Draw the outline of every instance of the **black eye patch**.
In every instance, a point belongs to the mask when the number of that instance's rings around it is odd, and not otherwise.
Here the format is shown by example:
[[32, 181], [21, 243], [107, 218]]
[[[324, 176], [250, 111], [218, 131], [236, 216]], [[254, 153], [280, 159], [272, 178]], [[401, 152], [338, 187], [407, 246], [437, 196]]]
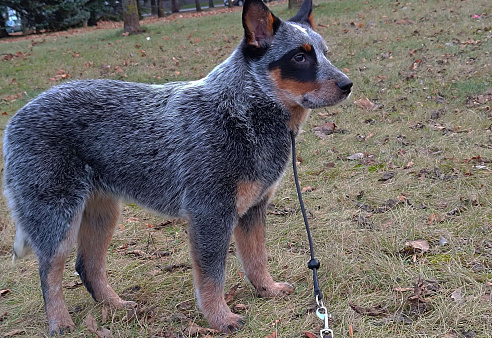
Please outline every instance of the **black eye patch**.
[[312, 46], [306, 44], [302, 47], [296, 48], [287, 53], [278, 60], [269, 64], [269, 70], [280, 69], [280, 74], [283, 79], [288, 79], [300, 82], [315, 82], [316, 80], [317, 67], [318, 63], [314, 49]]

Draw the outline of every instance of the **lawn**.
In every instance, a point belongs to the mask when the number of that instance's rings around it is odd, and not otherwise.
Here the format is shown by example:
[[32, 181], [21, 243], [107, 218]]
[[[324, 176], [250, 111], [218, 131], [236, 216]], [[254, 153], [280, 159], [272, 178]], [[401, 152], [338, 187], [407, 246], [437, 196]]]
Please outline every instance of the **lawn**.
[[[492, 142], [492, 9], [486, 0], [461, 1], [423, 0], [410, 3], [378, 0], [315, 1], [314, 16], [318, 31], [330, 46], [329, 60], [347, 73], [355, 85], [352, 97], [334, 108], [313, 110], [297, 142], [297, 163], [317, 255], [321, 263], [319, 279], [336, 337], [378, 337], [492, 337]], [[201, 78], [232, 52], [242, 38], [241, 9], [216, 9], [216, 14], [180, 14], [160, 20], [142, 20], [146, 33], [123, 37], [121, 26], [107, 24], [104, 29], [83, 29], [0, 41], [0, 129], [18, 109], [47, 88], [71, 79], [104, 78], [153, 83]], [[66, 264], [64, 290], [67, 304], [78, 329], [67, 337], [91, 336], [95, 320], [99, 336], [130, 337], [188, 337], [216, 335], [203, 329], [208, 325], [198, 310], [192, 282], [186, 223], [156, 215], [132, 204], [126, 204], [108, 253], [108, 273], [110, 282], [122, 297], [142, 304], [137, 315], [95, 304], [74, 273], [75, 254]], [[313, 312], [312, 277], [307, 267], [309, 249], [295, 192], [292, 170], [288, 170], [269, 210], [267, 235], [270, 270], [275, 279], [292, 283], [296, 292], [286, 299], [269, 300], [257, 298], [252, 287], [245, 280], [232, 242], [227, 265], [226, 291], [230, 291], [230, 306], [248, 320], [243, 330], [229, 337], [310, 337], [309, 332], [317, 334], [322, 323]], [[47, 327], [36, 262], [32, 255], [12, 268], [11, 259], [14, 230], [5, 199], [0, 201], [0, 333], [45, 336]], [[293, 15], [285, 3], [272, 3], [271, 10], [285, 20]]]

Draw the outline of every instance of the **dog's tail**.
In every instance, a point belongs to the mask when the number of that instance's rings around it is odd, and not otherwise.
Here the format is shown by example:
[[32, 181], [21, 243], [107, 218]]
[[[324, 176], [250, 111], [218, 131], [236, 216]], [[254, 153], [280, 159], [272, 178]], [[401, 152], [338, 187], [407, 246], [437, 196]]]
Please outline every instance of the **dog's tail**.
[[13, 251], [12, 263], [15, 264], [17, 260], [21, 259], [32, 251], [32, 249], [29, 243], [28, 244], [26, 233], [18, 226], [16, 230], [15, 238], [14, 242]]

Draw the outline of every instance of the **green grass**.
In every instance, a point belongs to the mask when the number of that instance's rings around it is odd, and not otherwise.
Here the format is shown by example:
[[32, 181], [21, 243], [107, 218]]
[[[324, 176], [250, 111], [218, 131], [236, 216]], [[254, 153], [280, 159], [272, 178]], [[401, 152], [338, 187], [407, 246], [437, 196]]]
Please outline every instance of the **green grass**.
[[[312, 111], [297, 144], [301, 185], [316, 188], [304, 194], [318, 256], [322, 265], [319, 276], [336, 337], [347, 337], [350, 324], [358, 337], [492, 337], [492, 188], [492, 123], [491, 102], [482, 98], [492, 96], [490, 53], [492, 49], [491, 10], [486, 1], [422, 1], [418, 2], [352, 1], [315, 1], [314, 14], [318, 32], [329, 42], [331, 62], [345, 70], [355, 84], [352, 98], [337, 107]], [[147, 33], [124, 37], [121, 29], [74, 31], [0, 44], [0, 55], [23, 53], [0, 64], [0, 129], [17, 110], [41, 92], [62, 81], [55, 76], [70, 74], [69, 79], [107, 78], [154, 83], [201, 78], [232, 52], [243, 36], [239, 10], [212, 16], [177, 18], [143, 24]], [[109, 281], [122, 296], [154, 309], [129, 322], [125, 320], [126, 311], [112, 309], [103, 323], [103, 306], [94, 302], [83, 287], [65, 289], [66, 300], [78, 329], [69, 336], [85, 336], [90, 334], [83, 321], [89, 313], [116, 337], [172, 337], [170, 333], [183, 333], [190, 320], [204, 327], [207, 323], [197, 309], [190, 269], [164, 270], [174, 264], [190, 264], [185, 223], [177, 221], [160, 228], [148, 228], [166, 220], [134, 205], [126, 205], [108, 254]], [[303, 337], [306, 331], [317, 332], [321, 323], [312, 311], [312, 278], [306, 266], [309, 253], [290, 169], [274, 198], [274, 208], [286, 214], [269, 213], [267, 230], [270, 270], [275, 279], [294, 283], [296, 291], [289, 299], [269, 300], [256, 298], [252, 288], [244, 279], [232, 245], [228, 260], [226, 289], [239, 282], [240, 286], [231, 305], [245, 304], [246, 328], [230, 337], [264, 337], [277, 330], [277, 337]], [[0, 333], [23, 330], [27, 336], [45, 336], [47, 328], [35, 258], [28, 258], [12, 269], [10, 261], [14, 230], [4, 199], [0, 205], [0, 288], [11, 291], [0, 298]], [[419, 278], [436, 281], [439, 287], [428, 292], [418, 310], [409, 298], [414, 291], [394, 291], [398, 288], [414, 288]], [[406, 241], [426, 239], [431, 247], [425, 254], [409, 255], [402, 253]], [[312, 128], [331, 120], [346, 133], [335, 133], [320, 140]], [[354, 312], [349, 303], [365, 308], [382, 307], [387, 315], [375, 317]], [[72, 254], [64, 275], [67, 285], [80, 279], [73, 274], [74, 258]], [[353, 102], [366, 97], [379, 107], [374, 110], [362, 110]], [[282, 19], [292, 17], [284, 2], [271, 7]], [[388, 200], [403, 196], [410, 202], [387, 208]], [[360, 152], [369, 156], [362, 160], [347, 160], [348, 156]], [[386, 171], [396, 172], [388, 182], [379, 180]], [[147, 253], [144, 257], [127, 254], [135, 249]], [[463, 295], [456, 301], [450, 296], [460, 288]], [[156, 250], [170, 253], [161, 257], [149, 255]], [[440, 247], [439, 238], [444, 237], [449, 244]]]

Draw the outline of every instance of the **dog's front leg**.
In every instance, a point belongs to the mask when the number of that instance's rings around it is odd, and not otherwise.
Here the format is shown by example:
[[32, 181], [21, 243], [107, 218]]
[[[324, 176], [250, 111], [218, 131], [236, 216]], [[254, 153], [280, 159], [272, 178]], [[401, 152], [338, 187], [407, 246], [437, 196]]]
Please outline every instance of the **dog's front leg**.
[[235, 217], [222, 217], [211, 217], [214, 219], [206, 220], [202, 217], [196, 217], [190, 221], [190, 242], [193, 265], [194, 281], [198, 303], [205, 317], [213, 328], [223, 332], [231, 332], [241, 328], [244, 323], [242, 317], [231, 312], [224, 298], [225, 264], [233, 227], [235, 222]]
[[267, 258], [265, 232], [267, 198], [264, 201], [249, 209], [246, 214], [242, 216], [234, 230], [234, 234], [239, 256], [242, 262], [243, 268], [247, 277], [256, 289], [258, 293], [261, 297], [281, 297], [292, 293], [294, 289], [289, 283], [275, 283], [267, 269]]

